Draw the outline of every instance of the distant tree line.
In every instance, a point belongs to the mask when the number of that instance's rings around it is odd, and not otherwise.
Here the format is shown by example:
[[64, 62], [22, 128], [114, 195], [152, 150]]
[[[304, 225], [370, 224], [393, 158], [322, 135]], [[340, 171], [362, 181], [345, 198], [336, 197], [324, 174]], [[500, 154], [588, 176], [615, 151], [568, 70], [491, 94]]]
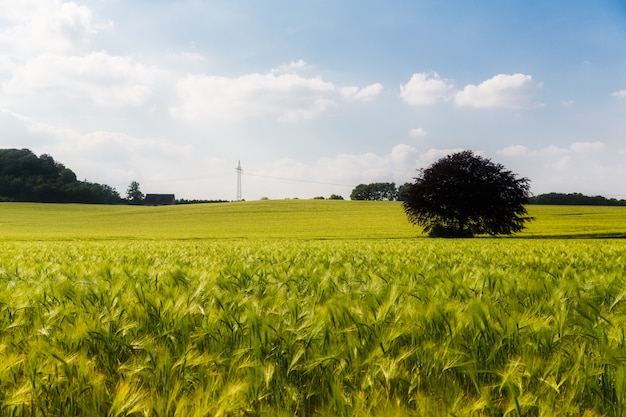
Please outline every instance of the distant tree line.
[[[151, 204], [146, 200], [150, 195], [147, 196], [141, 191], [139, 182], [133, 180], [129, 185], [127, 189], [126, 195], [126, 199], [121, 201], [127, 204], [134, 205], [138, 205]], [[217, 203], [221, 203], [228, 202], [228, 200], [219, 199], [215, 200], [195, 199], [175, 199], [174, 203], [177, 205], [186, 204], [198, 204]]]
[[[542, 205], [581, 205], [604, 206], [626, 206], [626, 200], [622, 199], [608, 198], [601, 196], [587, 196], [580, 193], [557, 193], [553, 192], [529, 197], [527, 204]], [[352, 191], [349, 199], [356, 200], [393, 201], [406, 201], [412, 183], [406, 183], [398, 187], [392, 182], [381, 183], [359, 184]]]
[[530, 197], [528, 202], [529, 204], [546, 205], [582, 205], [605, 206], [626, 206], [626, 200], [618, 200], [614, 198], [609, 199], [602, 196], [587, 196], [580, 193], [571, 193], [567, 194], [561, 193], [556, 193], [552, 193], [542, 194]]
[[220, 203], [226, 203], [230, 201], [228, 200], [219, 199], [215, 200], [193, 199], [176, 199], [176, 203], [177, 205], [184, 204], [199, 204]]
[[[328, 198], [328, 200], [344, 200], [343, 196], [336, 194], [331, 194]], [[323, 196], [317, 196], [312, 199], [324, 200], [327, 199]]]
[[350, 198], [352, 200], [388, 201], [404, 201], [407, 195], [408, 190], [412, 184], [406, 183], [398, 187], [397, 188], [395, 182], [382, 182], [380, 183], [360, 184], [355, 187], [352, 191]]
[[110, 186], [106, 185], [77, 180], [75, 173], [64, 165], [55, 161], [50, 155], [44, 154], [38, 157], [31, 151], [27, 149], [0, 149], [0, 201], [47, 202], [70, 203], [117, 203], [121, 200], [118, 192]]

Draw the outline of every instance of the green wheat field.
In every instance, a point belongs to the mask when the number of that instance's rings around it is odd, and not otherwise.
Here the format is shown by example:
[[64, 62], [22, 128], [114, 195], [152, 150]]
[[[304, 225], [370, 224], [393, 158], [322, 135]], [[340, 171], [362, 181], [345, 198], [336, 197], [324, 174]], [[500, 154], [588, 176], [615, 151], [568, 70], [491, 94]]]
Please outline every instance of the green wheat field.
[[426, 238], [406, 218], [399, 202], [286, 200], [158, 207], [0, 203], [0, 416], [626, 416], [626, 239], [626, 207], [574, 207], [528, 206], [534, 220], [524, 232], [512, 237], [443, 240]]

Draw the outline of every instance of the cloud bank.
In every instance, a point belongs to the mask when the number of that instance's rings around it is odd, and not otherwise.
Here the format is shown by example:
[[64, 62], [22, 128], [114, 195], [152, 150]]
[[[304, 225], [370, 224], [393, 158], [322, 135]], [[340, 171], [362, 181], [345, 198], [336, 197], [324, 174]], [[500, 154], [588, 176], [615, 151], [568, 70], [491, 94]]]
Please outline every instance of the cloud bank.
[[400, 96], [407, 104], [419, 106], [435, 104], [439, 102], [453, 101], [458, 107], [489, 108], [501, 108], [520, 109], [541, 106], [541, 103], [535, 102], [534, 98], [542, 87], [541, 83], [533, 81], [532, 76], [518, 73], [510, 75], [499, 74], [477, 85], [470, 84], [456, 92], [452, 81], [443, 79], [436, 73], [415, 73], [408, 82], [400, 87]]
[[82, 56], [47, 54], [40, 55], [28, 61], [22, 66], [15, 68], [11, 78], [1, 85], [6, 94], [19, 96], [30, 95], [35, 99], [45, 96], [86, 99], [97, 105], [110, 106], [139, 106], [145, 103], [152, 94], [154, 85], [167, 72], [142, 64], [129, 57], [113, 56], [103, 52], [94, 52]]
[[233, 78], [220, 76], [200, 75], [189, 75], [178, 81], [176, 87], [177, 103], [169, 108], [172, 116], [188, 120], [211, 119], [233, 121], [264, 116], [272, 116], [281, 121], [289, 122], [312, 119], [337, 104], [342, 99], [349, 101], [368, 101], [379, 94], [382, 89], [381, 84], [374, 84], [361, 88], [351, 86], [347, 87], [340, 87], [319, 77], [306, 78], [294, 73], [278, 74], [271, 73], [265, 74], [254, 73]]
[[542, 84], [533, 81], [531, 75], [519, 74], [510, 75], [500, 74], [477, 85], [467, 85], [460, 91], [455, 94], [455, 103], [459, 106], [467, 106], [477, 108], [508, 108], [517, 109], [533, 107], [540, 104], [533, 101], [536, 94], [542, 88]]

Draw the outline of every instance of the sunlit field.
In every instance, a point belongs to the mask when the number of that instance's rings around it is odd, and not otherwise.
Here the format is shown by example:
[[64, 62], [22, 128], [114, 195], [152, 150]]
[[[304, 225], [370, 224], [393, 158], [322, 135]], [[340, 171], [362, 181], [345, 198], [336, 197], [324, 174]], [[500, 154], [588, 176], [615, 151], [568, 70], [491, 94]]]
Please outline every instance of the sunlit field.
[[41, 416], [359, 416], [626, 415], [626, 240], [605, 237], [626, 235], [625, 208], [529, 206], [529, 213], [536, 218], [526, 231], [512, 238], [428, 239], [408, 223], [399, 203], [286, 200], [166, 207], [0, 204], [0, 415]]
[[[409, 224], [399, 202], [299, 200], [281, 200], [153, 207], [67, 204], [0, 203], [0, 240], [65, 240], [86, 239], [91, 240], [140, 239], [161, 240], [206, 239], [401, 239], [421, 237], [421, 229]], [[529, 215], [535, 217], [526, 230], [515, 237], [626, 237], [626, 207], [560, 206], [528, 206]]]
[[151, 207], [135, 206], [75, 205], [12, 204], [0, 205], [0, 239], [30, 240], [115, 239], [149, 239], [153, 240], [190, 239], [288, 239], [413, 238], [421, 231], [409, 224], [399, 203], [354, 201], [282, 200]]

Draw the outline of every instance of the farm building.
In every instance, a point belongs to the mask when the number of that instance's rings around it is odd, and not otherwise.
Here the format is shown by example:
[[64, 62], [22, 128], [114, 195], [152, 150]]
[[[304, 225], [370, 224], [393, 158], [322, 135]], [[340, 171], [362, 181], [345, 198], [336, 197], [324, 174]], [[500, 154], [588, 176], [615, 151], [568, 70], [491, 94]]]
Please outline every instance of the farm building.
[[153, 206], [167, 205], [171, 205], [175, 204], [175, 194], [146, 194], [144, 201], [144, 205]]

